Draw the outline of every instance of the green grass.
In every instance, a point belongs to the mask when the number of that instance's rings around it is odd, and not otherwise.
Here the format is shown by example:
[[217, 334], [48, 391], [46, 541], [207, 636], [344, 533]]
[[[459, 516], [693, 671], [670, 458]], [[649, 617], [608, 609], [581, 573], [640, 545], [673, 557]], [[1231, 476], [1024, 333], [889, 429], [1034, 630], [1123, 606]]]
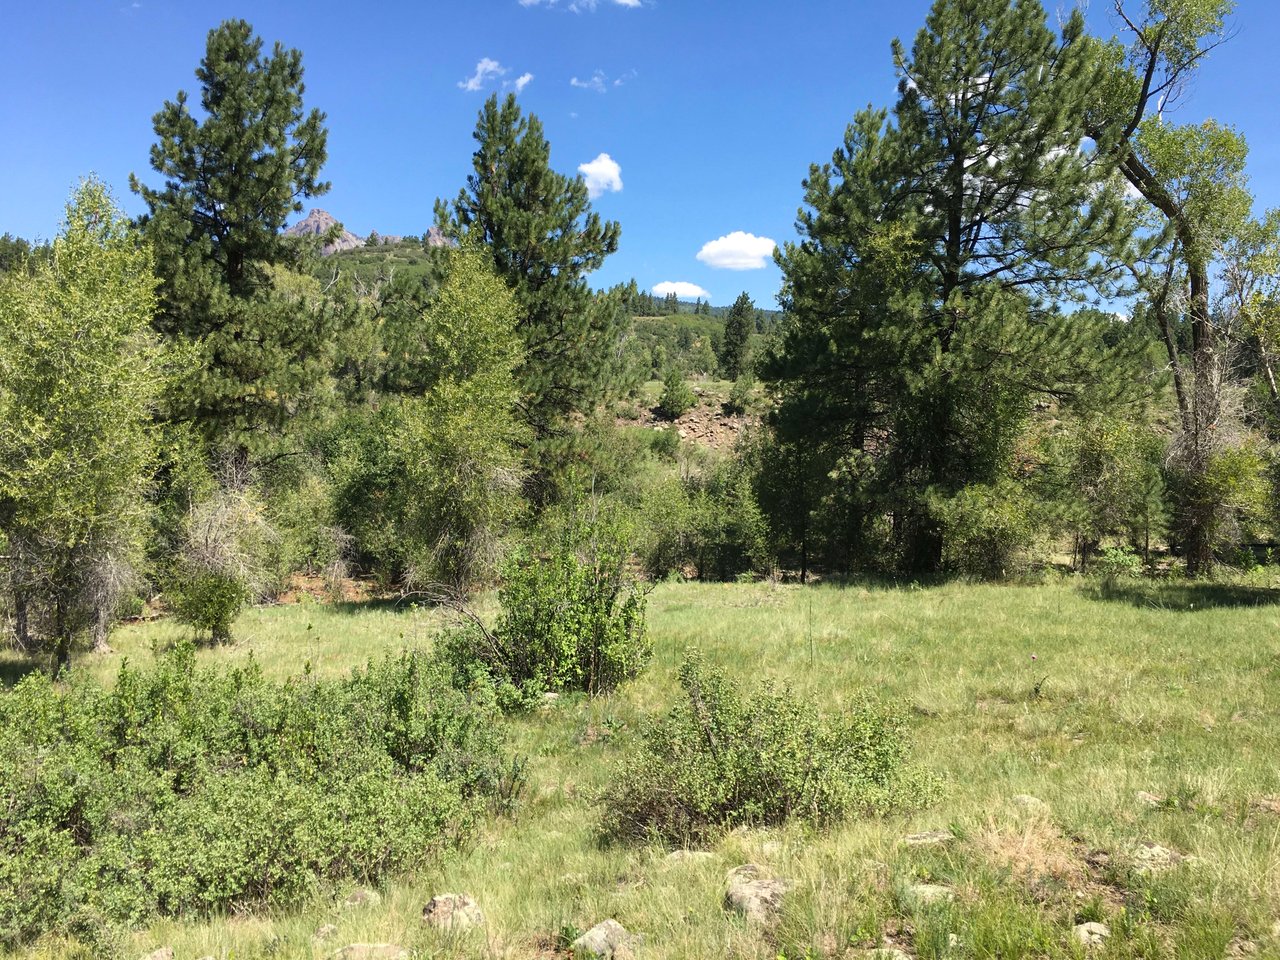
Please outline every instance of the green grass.
[[[910, 589], [752, 585], [662, 585], [650, 598], [655, 662], [637, 682], [598, 700], [572, 699], [512, 722], [512, 737], [531, 762], [528, 798], [514, 820], [494, 822], [471, 848], [398, 879], [378, 906], [343, 911], [342, 893], [276, 915], [159, 923], [135, 935], [134, 954], [170, 944], [179, 958], [322, 957], [351, 942], [399, 942], [426, 957], [550, 957], [560, 936], [612, 916], [643, 937], [646, 958], [838, 956], [886, 937], [919, 958], [1080, 958], [1070, 928], [1085, 919], [1109, 923], [1113, 937], [1091, 957], [1196, 959], [1225, 957], [1231, 940], [1252, 942], [1256, 957], [1280, 957], [1280, 816], [1255, 809], [1254, 802], [1280, 790], [1280, 591], [1181, 585], [1133, 587], [1107, 599], [1067, 581], [1035, 587], [953, 585]], [[716, 844], [710, 861], [672, 864], [657, 846], [604, 846], [598, 841], [596, 800], [643, 717], [670, 704], [681, 654], [693, 646], [746, 682], [772, 677], [829, 711], [861, 692], [908, 702], [915, 712], [916, 759], [946, 778], [942, 801], [913, 816], [855, 821], [816, 835], [799, 828], [735, 832]], [[252, 610], [237, 625], [238, 643], [202, 656], [230, 660], [254, 653], [268, 671], [287, 675], [309, 661], [321, 672], [341, 672], [385, 649], [427, 643], [440, 621], [434, 613], [391, 607], [327, 607], [311, 604]], [[754, 930], [721, 908], [726, 869], [757, 862], [796, 882], [775, 930]], [[454, 939], [431, 935], [418, 920], [425, 901], [440, 892], [470, 892], [488, 915], [485, 933]], [[181, 634], [172, 623], [126, 625], [112, 637], [115, 655], [80, 659], [80, 667], [110, 676], [124, 656], [137, 661]], [[1143, 840], [1200, 859], [1148, 877], [1133, 871], [1132, 849]], [[911, 903], [909, 884], [925, 879], [954, 888], [952, 905], [922, 908]], [[958, 839], [945, 849], [907, 848], [904, 834], [948, 828]], [[1010, 799], [1028, 793], [1047, 803], [1046, 815], [1029, 814]], [[339, 927], [336, 936], [317, 946], [312, 935], [327, 922]], [[1137, 803], [1138, 790], [1168, 798], [1158, 809]], [[71, 956], [52, 940], [31, 955]]]

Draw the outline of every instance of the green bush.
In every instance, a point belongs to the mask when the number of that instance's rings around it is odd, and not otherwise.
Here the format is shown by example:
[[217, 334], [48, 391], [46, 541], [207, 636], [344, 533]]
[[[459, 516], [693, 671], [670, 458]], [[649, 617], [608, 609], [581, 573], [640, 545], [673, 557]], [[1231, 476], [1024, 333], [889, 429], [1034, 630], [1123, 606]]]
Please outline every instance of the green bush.
[[511, 795], [517, 779], [503, 755], [492, 694], [459, 692], [439, 664], [414, 653], [382, 661], [341, 680], [320, 680], [305, 674], [283, 683], [267, 680], [255, 664], [225, 672], [197, 669], [191, 645], [166, 655], [148, 672], [125, 666], [109, 690], [80, 675], [62, 686], [34, 673], [0, 696], [0, 944], [16, 945], [50, 931], [68, 933], [106, 923], [136, 923], [156, 914], [175, 916], [289, 903], [352, 879], [369, 883], [464, 839], [486, 804]]
[[175, 581], [167, 595], [174, 614], [179, 621], [209, 635], [216, 644], [230, 640], [232, 624], [241, 610], [253, 598], [248, 585], [235, 576], [218, 571], [204, 570], [192, 570], [186, 576]]
[[1110, 589], [1120, 580], [1140, 577], [1143, 570], [1143, 562], [1141, 557], [1133, 551], [1123, 546], [1107, 546], [1101, 548], [1093, 563], [1093, 571], [1097, 574], [1105, 589]]
[[728, 398], [724, 405], [725, 411], [730, 414], [739, 415], [746, 413], [752, 406], [755, 384], [754, 378], [748, 373], [744, 373], [733, 382]]
[[1028, 552], [1035, 540], [1036, 528], [1030, 513], [1031, 497], [1013, 480], [1002, 480], [994, 484], [975, 484], [967, 486], [951, 497], [931, 496], [928, 508], [943, 530], [943, 562], [948, 571], [988, 579], [1003, 579], [1017, 572], [1026, 562]]
[[697, 842], [726, 829], [780, 824], [793, 818], [820, 826], [855, 814], [929, 800], [935, 789], [933, 779], [905, 772], [909, 741], [904, 713], [859, 702], [836, 717], [822, 716], [811, 704], [767, 684], [745, 696], [719, 672], [692, 656], [683, 663], [679, 676], [683, 697], [665, 717], [648, 723], [637, 751], [623, 763], [604, 797], [603, 833], [612, 839], [657, 839], [674, 844]]
[[507, 706], [525, 706], [546, 692], [581, 691], [591, 694], [607, 691], [636, 676], [649, 659], [651, 651], [645, 624], [645, 595], [626, 571], [629, 554], [617, 524], [598, 520], [544, 557], [520, 551], [507, 562], [499, 595], [501, 613], [492, 633], [477, 621], [447, 636], [442, 643], [447, 657], [461, 674], [478, 673], [497, 686]]
[[679, 371], [672, 367], [665, 376], [663, 390], [659, 400], [658, 409], [662, 416], [671, 420], [677, 419], [696, 405], [697, 398]]

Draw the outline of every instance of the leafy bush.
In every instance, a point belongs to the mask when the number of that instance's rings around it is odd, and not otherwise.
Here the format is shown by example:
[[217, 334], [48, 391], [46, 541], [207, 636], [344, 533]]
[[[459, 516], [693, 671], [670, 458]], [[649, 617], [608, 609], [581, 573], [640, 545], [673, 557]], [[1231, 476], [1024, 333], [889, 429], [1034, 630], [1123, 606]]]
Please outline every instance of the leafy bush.
[[279, 538], [266, 517], [263, 503], [244, 477], [228, 477], [216, 494], [192, 508], [185, 524], [167, 596], [178, 619], [200, 631], [208, 631], [214, 643], [229, 641], [232, 622], [245, 605], [265, 593], [270, 579], [268, 559]]
[[446, 655], [460, 672], [480, 673], [497, 685], [507, 706], [527, 705], [545, 692], [582, 691], [592, 694], [607, 691], [636, 676], [647, 662], [651, 651], [645, 625], [645, 596], [625, 570], [629, 555], [620, 526], [614, 522], [598, 519], [585, 528], [586, 536], [567, 541], [547, 556], [535, 556], [526, 551], [515, 554], [506, 565], [499, 597], [502, 611], [492, 633], [477, 620], [443, 640]]
[[754, 378], [748, 373], [744, 373], [733, 382], [728, 398], [724, 405], [725, 412], [740, 416], [752, 407], [755, 384]]
[[951, 497], [929, 497], [929, 509], [943, 530], [943, 564], [950, 571], [976, 577], [999, 579], [1009, 576], [1025, 561], [1026, 553], [1035, 540], [1036, 528], [1030, 513], [1031, 500], [1024, 490], [1012, 480], [1002, 480], [994, 484], [975, 484], [967, 486]]
[[661, 415], [671, 420], [677, 419], [697, 404], [697, 398], [678, 369], [672, 368], [665, 374], [663, 391], [659, 400], [658, 409]]
[[1125, 547], [1109, 546], [1101, 548], [1093, 564], [1093, 568], [1105, 588], [1112, 588], [1120, 579], [1129, 579], [1141, 576], [1143, 568], [1142, 558], [1133, 551]]
[[446, 670], [417, 653], [387, 659], [341, 680], [318, 680], [306, 674], [283, 683], [267, 680], [255, 664], [225, 672], [196, 669], [191, 645], [167, 655], [145, 673], [125, 665], [110, 690], [80, 675], [64, 686], [34, 674], [0, 696], [0, 943], [17, 944], [49, 931], [73, 931], [96, 924], [140, 922], [152, 914], [184, 915], [270, 904], [290, 904], [349, 878], [370, 882], [465, 838], [485, 803], [511, 794], [515, 778], [502, 753], [492, 695], [461, 693], [449, 684]]
[[903, 773], [909, 747], [905, 714], [860, 702], [837, 717], [826, 717], [787, 690], [777, 691], [769, 683], [746, 695], [695, 656], [685, 660], [678, 675], [684, 696], [664, 718], [649, 722], [638, 750], [620, 768], [605, 797], [604, 833], [615, 839], [655, 838], [682, 845], [734, 827], [774, 825], [794, 818], [819, 825], [903, 803], [927, 801], [935, 789], [932, 779]]

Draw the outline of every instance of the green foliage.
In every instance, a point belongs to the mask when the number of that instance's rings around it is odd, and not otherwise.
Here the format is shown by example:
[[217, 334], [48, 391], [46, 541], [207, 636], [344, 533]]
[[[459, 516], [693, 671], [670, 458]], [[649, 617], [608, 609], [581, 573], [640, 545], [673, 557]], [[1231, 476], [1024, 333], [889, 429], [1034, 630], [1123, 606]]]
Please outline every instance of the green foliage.
[[167, 593], [178, 619], [200, 631], [207, 631], [215, 644], [230, 641], [232, 623], [244, 606], [268, 593], [270, 556], [278, 535], [267, 519], [258, 491], [242, 478], [228, 475], [213, 495], [193, 505], [185, 521], [177, 555], [173, 557]]
[[942, 533], [944, 569], [967, 575], [998, 580], [1011, 576], [1027, 563], [1027, 552], [1034, 542], [1037, 528], [1032, 516], [1033, 502], [1028, 492], [1013, 480], [1004, 479], [994, 484], [972, 484], [949, 496], [930, 496], [929, 510], [937, 520]]
[[507, 562], [499, 595], [501, 613], [492, 633], [477, 621], [446, 639], [447, 654], [461, 674], [479, 671], [497, 686], [509, 706], [528, 706], [545, 692], [582, 691], [591, 694], [606, 692], [639, 674], [652, 653], [645, 626], [645, 597], [627, 571], [629, 555], [626, 526], [610, 515], [571, 521], [563, 541], [547, 555], [518, 552]]
[[750, 297], [744, 291], [735, 301], [725, 318], [724, 334], [719, 353], [720, 370], [725, 379], [736, 380], [747, 371], [747, 354], [749, 339], [755, 328], [755, 307]]
[[910, 51], [894, 43], [900, 95], [892, 112], [867, 110], [856, 115], [830, 165], [811, 167], [799, 224], [802, 240], [779, 251], [788, 321], [763, 364], [762, 376], [782, 394], [778, 423], [790, 443], [826, 446], [837, 458], [870, 453], [859, 513], [891, 516], [898, 562], [911, 570], [936, 570], [942, 563], [943, 537], [921, 494], [928, 488], [948, 497], [973, 484], [992, 484], [1008, 472], [1010, 456], [1037, 399], [1064, 400], [1132, 391], [1132, 344], [1109, 346], [1095, 324], [1066, 314], [1061, 305], [1114, 287], [1116, 260], [1128, 255], [1135, 220], [1126, 213], [1106, 156], [1081, 153], [1084, 108], [1101, 73], [1083, 40], [1083, 18], [1073, 12], [1056, 37], [1040, 4], [984, 0], [936, 0]]
[[198, 369], [182, 381], [173, 399], [175, 417], [198, 423], [209, 442], [241, 449], [254, 447], [317, 404], [332, 366], [336, 333], [349, 322], [346, 303], [323, 295], [318, 281], [294, 272], [300, 261], [300, 247], [280, 234], [288, 216], [302, 209], [302, 198], [321, 195], [330, 187], [318, 178], [326, 157], [327, 134], [320, 111], [304, 111], [301, 54], [277, 44], [268, 56], [247, 22], [230, 19], [209, 32], [205, 55], [196, 71], [204, 119], [196, 120], [183, 90], [155, 115], [151, 165], [164, 179], [164, 188], [152, 189], [131, 176], [131, 187], [147, 203], [148, 213], [140, 222], [156, 251], [161, 307], [155, 326], [162, 334], [190, 344], [198, 356]]
[[1106, 546], [1100, 549], [1097, 559], [1094, 564], [1094, 569], [1105, 589], [1112, 589], [1121, 579], [1133, 579], [1141, 576], [1143, 569], [1143, 562], [1141, 557], [1129, 548], [1114, 546]]
[[603, 221], [590, 207], [587, 189], [580, 176], [569, 178], [549, 168], [550, 149], [538, 117], [524, 115], [514, 94], [500, 102], [496, 94], [486, 102], [475, 129], [474, 171], [452, 205], [437, 202], [436, 221], [449, 235], [480, 241], [491, 253], [498, 275], [511, 287], [519, 307], [517, 325], [524, 348], [517, 376], [522, 396], [521, 413], [538, 439], [561, 433], [570, 413], [588, 413], [611, 392], [615, 350], [627, 318], [610, 296], [594, 296], [585, 278], [618, 249], [619, 224]]
[[835, 716], [825, 716], [789, 690], [776, 690], [770, 683], [744, 694], [720, 672], [693, 655], [681, 665], [679, 676], [683, 696], [666, 716], [648, 722], [638, 748], [622, 764], [604, 797], [603, 833], [615, 839], [657, 839], [677, 845], [700, 841], [736, 827], [760, 827], [798, 820], [821, 826], [856, 815], [883, 811], [895, 805], [927, 801], [933, 792], [931, 781], [904, 770], [910, 745], [904, 712], [859, 701]]
[[510, 290], [493, 274], [482, 251], [468, 248], [451, 255], [445, 278], [424, 314], [397, 336], [399, 396], [387, 397], [374, 411], [352, 411], [336, 428], [333, 439], [334, 515], [355, 541], [355, 551], [363, 563], [389, 580], [405, 580], [419, 587], [438, 582], [467, 589], [492, 569], [495, 539], [516, 514], [522, 473], [518, 448], [528, 437], [513, 417], [519, 391], [513, 372], [520, 361], [520, 339], [515, 330], [517, 309]]
[[658, 411], [663, 417], [674, 421], [694, 407], [697, 403], [697, 398], [681, 373], [673, 367], [668, 370], [663, 380], [663, 390], [658, 403]]
[[465, 838], [485, 802], [510, 794], [512, 768], [504, 758], [491, 698], [457, 692], [436, 664], [415, 653], [387, 659], [340, 681], [321, 681], [304, 674], [282, 684], [267, 680], [255, 663], [229, 670], [199, 670], [190, 646], [177, 649], [146, 673], [125, 665], [111, 688], [86, 680], [60, 686], [34, 674], [0, 696], [0, 942], [16, 946], [47, 931], [72, 931], [92, 922], [135, 923], [155, 914], [181, 916], [270, 905], [291, 905], [345, 880], [372, 882]]
[[756, 383], [750, 373], [743, 373], [734, 381], [724, 408], [727, 413], [738, 415], [748, 412], [752, 408]]
[[171, 372], [149, 329], [156, 302], [151, 251], [129, 229], [102, 183], [90, 179], [80, 186], [67, 208], [66, 224], [48, 259], [0, 278], [0, 530], [9, 540], [6, 563], [15, 601], [24, 611], [20, 634], [29, 629], [56, 641], [58, 662], [66, 666], [72, 637], [92, 625], [101, 641], [120, 595], [139, 565], [148, 519], [147, 494], [156, 451], [151, 421]]

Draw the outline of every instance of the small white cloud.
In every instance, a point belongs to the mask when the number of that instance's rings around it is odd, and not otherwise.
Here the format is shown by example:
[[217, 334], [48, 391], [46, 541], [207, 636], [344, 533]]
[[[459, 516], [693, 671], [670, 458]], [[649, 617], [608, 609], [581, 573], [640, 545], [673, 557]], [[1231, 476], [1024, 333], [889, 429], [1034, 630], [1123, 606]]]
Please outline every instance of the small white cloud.
[[534, 75], [530, 72], [526, 72], [514, 81], [514, 86], [517, 92], [522, 92], [527, 85], [534, 79]]
[[699, 261], [713, 268], [735, 270], [745, 270], [762, 269], [769, 263], [776, 245], [772, 238], [760, 237], [741, 231], [736, 231], [705, 244], [698, 253], [696, 257]]
[[590, 198], [595, 199], [607, 192], [617, 192], [623, 189], [620, 166], [608, 153], [601, 153], [593, 160], [582, 164], [577, 168], [587, 187]]
[[602, 71], [596, 70], [590, 79], [583, 80], [576, 76], [572, 77], [570, 81], [570, 85], [577, 88], [590, 90], [602, 94], [606, 92], [606, 79]]
[[458, 82], [457, 86], [466, 91], [471, 92], [480, 91], [490, 79], [505, 75], [509, 71], [497, 61], [486, 57], [477, 62], [475, 73], [470, 78]]
[[673, 293], [680, 299], [710, 299], [710, 294], [705, 289], [691, 282], [679, 281], [665, 281], [655, 285], [652, 289], [652, 293], [664, 297]]

